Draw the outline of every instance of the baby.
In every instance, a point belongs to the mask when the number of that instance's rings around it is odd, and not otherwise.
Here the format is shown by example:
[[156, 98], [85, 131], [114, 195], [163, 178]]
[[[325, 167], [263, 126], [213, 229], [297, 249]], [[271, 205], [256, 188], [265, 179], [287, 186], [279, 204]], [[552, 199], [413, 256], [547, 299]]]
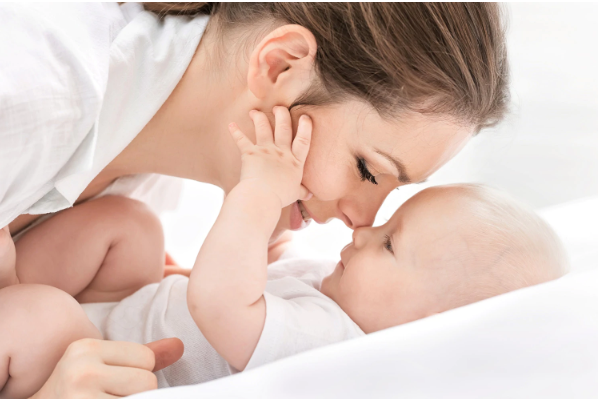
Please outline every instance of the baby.
[[[558, 278], [566, 272], [566, 259], [558, 238], [540, 218], [494, 190], [475, 185], [457, 185], [429, 188], [417, 194], [400, 207], [386, 224], [378, 227], [363, 227], [355, 230], [352, 242], [341, 251], [341, 259], [336, 266], [317, 261], [289, 260], [267, 265], [268, 241], [283, 208], [299, 199], [308, 200], [311, 196], [301, 184], [304, 163], [309, 147], [312, 121], [306, 116], [301, 116], [294, 140], [290, 127], [279, 123], [274, 133], [266, 126], [256, 126], [256, 145], [251, 142], [233, 123], [230, 130], [242, 153], [241, 181], [227, 196], [219, 216], [203, 245], [190, 277], [170, 276], [158, 284], [150, 284], [119, 302], [84, 304], [82, 308], [105, 339], [132, 341], [142, 343], [173, 336], [181, 338], [187, 350], [180, 361], [157, 373], [159, 387], [198, 383], [259, 366], [296, 353], [412, 321], [513, 290]], [[2, 302], [19, 300], [0, 290], [0, 318], [10, 331], [32, 329], [45, 331], [53, 328], [51, 317], [40, 318], [31, 310], [29, 324], [2, 309]], [[89, 322], [76, 307], [53, 291], [53, 305], [61, 307], [61, 318], [74, 314], [69, 322], [73, 330]], [[36, 353], [27, 359], [32, 365], [21, 378], [39, 387], [49, 372], [33, 366], [55, 362], [44, 360], [45, 353]], [[16, 365], [25, 357], [23, 348], [7, 348], [0, 336], [0, 362], [10, 353]], [[63, 334], [54, 345], [59, 347], [73, 338], [73, 334]], [[6, 367], [0, 363], [0, 384], [6, 381]], [[37, 297], [42, 298], [49, 293], [39, 290]], [[13, 390], [13, 397], [26, 397]]]

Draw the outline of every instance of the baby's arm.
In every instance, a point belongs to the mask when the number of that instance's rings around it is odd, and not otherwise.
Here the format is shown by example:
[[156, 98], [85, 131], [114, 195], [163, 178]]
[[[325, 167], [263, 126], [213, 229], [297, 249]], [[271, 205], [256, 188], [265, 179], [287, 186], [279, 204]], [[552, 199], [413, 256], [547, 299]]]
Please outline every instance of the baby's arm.
[[238, 370], [243, 370], [249, 361], [262, 333], [266, 315], [266, 308], [263, 295], [267, 280], [268, 242], [280, 216], [281, 209], [299, 199], [307, 198], [309, 194], [301, 184], [304, 163], [308, 152], [311, 134], [311, 122], [308, 116], [301, 116], [296, 137], [293, 141], [290, 114], [286, 108], [276, 107], [274, 111], [276, 118], [275, 140], [266, 115], [253, 110], [252, 117], [256, 126], [256, 145], [252, 144], [235, 125], [231, 125], [231, 132], [242, 153], [241, 181], [227, 196], [217, 220], [203, 244], [190, 277], [188, 292], [188, 302], [191, 315], [208, 341], [226, 361]]

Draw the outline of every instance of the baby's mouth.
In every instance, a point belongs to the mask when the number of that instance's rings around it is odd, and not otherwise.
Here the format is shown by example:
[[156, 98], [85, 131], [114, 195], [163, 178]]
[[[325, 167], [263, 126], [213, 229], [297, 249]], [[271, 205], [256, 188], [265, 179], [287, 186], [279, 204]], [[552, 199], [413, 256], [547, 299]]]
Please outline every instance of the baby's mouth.
[[300, 212], [304, 221], [308, 222], [312, 220], [311, 216], [310, 215], [305, 208], [301, 200], [297, 200]]

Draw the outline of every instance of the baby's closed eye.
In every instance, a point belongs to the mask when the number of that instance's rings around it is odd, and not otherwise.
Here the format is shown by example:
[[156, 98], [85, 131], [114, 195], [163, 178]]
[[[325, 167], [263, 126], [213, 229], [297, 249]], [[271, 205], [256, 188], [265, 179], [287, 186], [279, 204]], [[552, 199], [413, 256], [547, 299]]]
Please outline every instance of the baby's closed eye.
[[394, 253], [390, 236], [389, 235], [385, 235], [384, 246], [387, 250], [394, 254]]

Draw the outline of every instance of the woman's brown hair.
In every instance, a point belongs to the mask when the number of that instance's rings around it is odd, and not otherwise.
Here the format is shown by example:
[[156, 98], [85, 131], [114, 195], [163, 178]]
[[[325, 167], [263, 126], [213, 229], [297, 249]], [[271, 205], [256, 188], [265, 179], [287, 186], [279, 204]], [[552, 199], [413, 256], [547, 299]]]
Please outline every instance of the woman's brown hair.
[[182, 15], [209, 14], [215, 16], [219, 28], [226, 30], [270, 20], [302, 25], [313, 33], [318, 45], [315, 62], [319, 82], [293, 105], [311, 105], [315, 103], [332, 102], [348, 97], [354, 97], [367, 101], [382, 115], [395, 116], [403, 110], [449, 115], [463, 123], [472, 124], [479, 129], [497, 123], [505, 114], [508, 101], [508, 68], [504, 28], [501, 22], [501, 11], [497, 3], [144, 3], [145, 8], [162, 16], [168, 14]]

